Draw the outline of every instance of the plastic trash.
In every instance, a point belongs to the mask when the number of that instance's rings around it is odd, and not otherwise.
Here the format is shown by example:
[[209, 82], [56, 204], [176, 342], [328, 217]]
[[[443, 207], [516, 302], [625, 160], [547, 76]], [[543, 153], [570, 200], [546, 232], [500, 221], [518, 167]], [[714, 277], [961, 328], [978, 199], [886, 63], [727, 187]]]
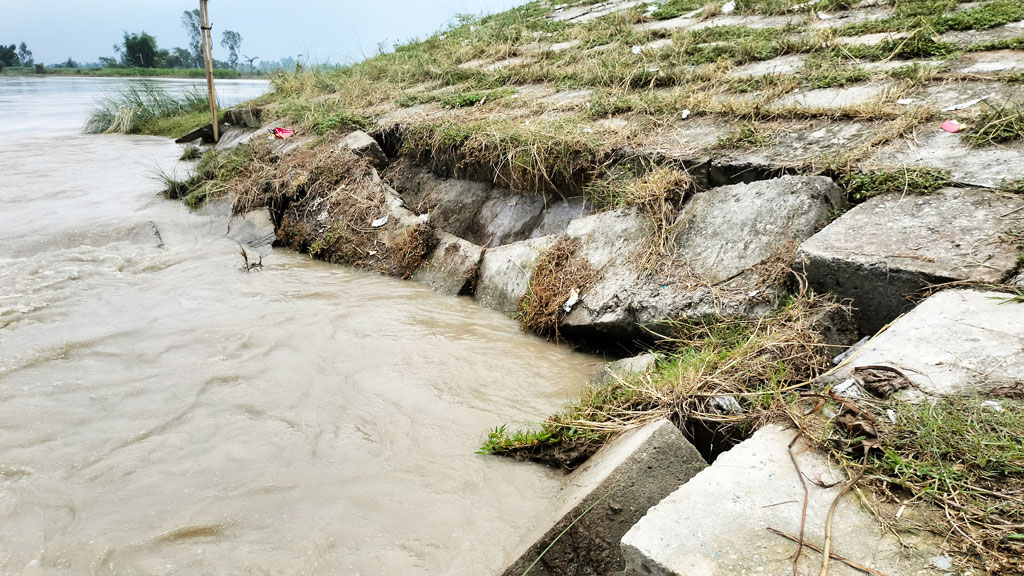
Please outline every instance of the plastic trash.
[[685, 120], [686, 119], [690, 116], [691, 112], [689, 109], [683, 109], [680, 115], [682, 117], [680, 118]]
[[269, 128], [269, 132], [277, 139], [287, 139], [291, 137], [295, 134], [295, 130], [277, 127]]
[[819, 20], [829, 20], [833, 18], [834, 17], [821, 11], [817, 11], [816, 14]]
[[736, 7], [735, 1], [731, 0], [725, 4], [721, 8], [721, 12], [724, 14], [728, 14], [734, 11]]
[[637, 55], [641, 54], [643, 50], [644, 49], [640, 46], [633, 46], [631, 50], [632, 54]]
[[947, 120], [940, 125], [940, 128], [945, 131], [951, 133], [957, 133], [961, 131], [964, 127], [960, 123], [955, 120]]
[[996, 95], [993, 93], [982, 97], [978, 98], [942, 109], [942, 112], [956, 111], [965, 109], [975, 105], [990, 98]]
[[914, 99], [910, 98], [903, 98], [905, 99], [900, 99], [896, 101], [897, 104], [904, 105], [908, 105], [912, 103]]
[[571, 311], [573, 307], [579, 300], [579, 292], [576, 288], [572, 288], [570, 291], [569, 297], [563, 305], [563, 310], [567, 313]]
[[386, 214], [376, 219], [371, 222], [371, 228], [378, 228], [383, 226], [387, 223], [390, 215]]

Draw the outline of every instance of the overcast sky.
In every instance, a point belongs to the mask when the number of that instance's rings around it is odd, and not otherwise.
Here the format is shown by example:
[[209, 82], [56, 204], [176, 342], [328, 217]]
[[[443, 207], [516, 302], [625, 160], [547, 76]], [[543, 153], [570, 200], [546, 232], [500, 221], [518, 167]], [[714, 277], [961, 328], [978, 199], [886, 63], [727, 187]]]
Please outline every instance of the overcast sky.
[[[226, 50], [220, 47], [220, 33], [227, 28], [243, 35], [241, 54], [272, 60], [301, 54], [317, 62], [348, 63], [373, 54], [379, 42], [391, 43], [417, 37], [424, 37], [440, 29], [456, 14], [494, 13], [522, 3], [527, 0], [275, 0], [209, 0], [215, 44], [214, 57], [226, 60]], [[113, 56], [113, 45], [121, 42], [124, 32], [147, 32], [155, 36], [161, 48], [187, 47], [187, 37], [180, 24], [182, 12], [199, 7], [199, 0], [39, 0], [27, 1], [3, 0], [0, 12], [0, 43], [7, 45], [24, 41], [33, 52], [36, 61], [48, 64], [62, 62], [71, 57], [80, 62], [94, 62], [101, 56]]]

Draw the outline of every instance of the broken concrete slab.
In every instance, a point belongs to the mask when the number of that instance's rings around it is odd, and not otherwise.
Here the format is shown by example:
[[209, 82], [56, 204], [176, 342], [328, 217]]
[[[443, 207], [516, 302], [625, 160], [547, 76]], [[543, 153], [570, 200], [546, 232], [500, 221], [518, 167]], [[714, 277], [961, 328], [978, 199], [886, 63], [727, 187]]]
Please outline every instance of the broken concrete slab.
[[419, 267], [411, 278], [427, 285], [436, 291], [451, 295], [458, 295], [470, 292], [472, 287], [484, 249], [467, 241], [442, 231], [435, 231], [438, 242], [433, 252]]
[[483, 306], [502, 312], [511, 317], [515, 317], [520, 311], [520, 303], [529, 288], [529, 284], [532, 273], [542, 255], [554, 244], [557, 238], [553, 235], [513, 243], [487, 250], [480, 262], [475, 299]]
[[931, 296], [862, 347], [853, 359], [829, 377], [829, 381], [843, 382], [852, 377], [856, 378], [859, 367], [882, 365], [895, 367], [914, 384], [915, 390], [905, 390], [912, 397], [921, 393], [932, 395], [952, 395], [982, 393], [996, 387], [1018, 384], [1024, 380], [1024, 303], [1009, 302], [1010, 295], [999, 292], [972, 290], [945, 290]]
[[338, 146], [350, 149], [357, 155], [368, 159], [376, 168], [381, 169], [387, 164], [388, 159], [378, 143], [372, 136], [360, 130], [356, 130], [348, 134], [339, 142]]
[[[752, 437], [720, 455], [716, 461], [654, 507], [621, 539], [627, 576], [696, 576], [752, 574], [791, 574], [797, 544], [768, 531], [769, 527], [795, 537], [800, 531], [804, 497], [802, 483], [790, 459], [788, 447], [797, 431], [770, 424], [755, 433]], [[840, 500], [832, 527], [832, 552], [891, 576], [934, 574], [929, 559], [940, 554], [940, 540], [920, 534], [900, 535], [910, 548], [904, 549], [899, 539], [884, 528], [870, 512], [859, 504], [857, 495], [849, 492]], [[808, 482], [805, 541], [820, 547], [824, 540], [824, 526], [829, 508], [841, 489], [845, 474], [801, 440], [792, 448], [804, 476], [834, 485], [827, 489]], [[818, 572], [821, 556], [805, 547], [798, 566], [804, 575]], [[831, 562], [829, 573], [834, 576], [859, 576], [863, 574], [839, 562]]]
[[780, 248], [789, 245], [793, 247], [814, 234], [844, 205], [842, 192], [830, 178], [819, 176], [786, 176], [770, 180], [719, 187], [693, 196], [674, 224], [678, 232], [675, 239], [676, 255], [687, 263], [693, 272], [713, 283], [723, 282], [778, 254]]
[[875, 197], [855, 207], [801, 245], [797, 257], [797, 269], [803, 269], [811, 288], [853, 301], [858, 326], [866, 334], [873, 333], [914, 305], [907, 297], [933, 284], [957, 281], [1000, 282], [1014, 270], [1018, 251], [1003, 235], [1007, 227], [1024, 222], [1024, 211], [1004, 217], [1011, 210], [1024, 205], [1023, 198], [981, 189], [946, 188], [928, 196], [891, 194]]
[[971, 146], [957, 134], [951, 134], [940, 129], [937, 121], [934, 125], [921, 129], [915, 138], [896, 142], [882, 148], [871, 158], [862, 164], [862, 169], [869, 170], [881, 169], [887, 166], [903, 166], [950, 170], [952, 181], [960, 185], [998, 188], [1004, 180], [1014, 181], [1024, 177], [1024, 162], [1019, 161], [1024, 155], [1024, 142], [1011, 142], [993, 146]]
[[619, 543], [623, 535], [654, 505], [706, 467], [706, 463], [669, 420], [659, 420], [623, 434], [604, 447], [568, 478], [559, 495], [561, 503], [544, 519], [538, 522], [538, 528], [503, 572], [503, 576], [520, 576], [539, 558], [529, 574], [541, 576], [607, 575], [620, 571], [624, 565]]

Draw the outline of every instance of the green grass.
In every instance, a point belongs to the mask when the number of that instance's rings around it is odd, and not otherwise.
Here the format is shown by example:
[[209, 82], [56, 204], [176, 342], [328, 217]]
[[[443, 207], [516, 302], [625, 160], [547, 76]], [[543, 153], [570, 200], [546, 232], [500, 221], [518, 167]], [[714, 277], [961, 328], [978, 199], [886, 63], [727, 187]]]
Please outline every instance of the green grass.
[[163, 196], [169, 199], [180, 200], [190, 208], [195, 209], [201, 206], [209, 199], [222, 196], [228, 192], [228, 181], [243, 173], [252, 155], [249, 145], [242, 145], [227, 151], [207, 150], [189, 175], [182, 180], [161, 171], [156, 177], [164, 184]]
[[978, 146], [1005, 143], [1024, 140], [1024, 101], [1009, 103], [998, 107], [989, 105], [972, 119], [968, 130], [963, 133], [963, 137], [970, 143]]
[[844, 174], [837, 180], [837, 184], [844, 190], [848, 199], [852, 202], [860, 202], [881, 194], [928, 194], [950, 185], [949, 171], [920, 168], [905, 168], [888, 171], [852, 172]]
[[[877, 485], [885, 485], [889, 493], [904, 491], [909, 493], [909, 501], [921, 501], [931, 503], [949, 512], [950, 521], [958, 529], [950, 531], [947, 544], [967, 556], [981, 560], [992, 573], [1010, 574], [1024, 570], [1024, 507], [1018, 499], [1024, 488], [1024, 401], [1007, 398], [990, 399], [969, 396], [943, 398], [916, 403], [892, 402], [887, 407], [895, 417], [895, 424], [880, 418], [879, 450], [872, 452], [867, 462], [867, 475]], [[971, 534], [968, 540], [962, 534]]]
[[181, 95], [171, 95], [160, 86], [152, 82], [140, 80], [102, 98], [90, 114], [84, 129], [86, 133], [109, 133], [132, 134], [148, 133], [166, 135], [179, 135], [196, 126], [203, 112], [209, 113], [209, 102], [206, 96], [196, 91], [189, 91]]

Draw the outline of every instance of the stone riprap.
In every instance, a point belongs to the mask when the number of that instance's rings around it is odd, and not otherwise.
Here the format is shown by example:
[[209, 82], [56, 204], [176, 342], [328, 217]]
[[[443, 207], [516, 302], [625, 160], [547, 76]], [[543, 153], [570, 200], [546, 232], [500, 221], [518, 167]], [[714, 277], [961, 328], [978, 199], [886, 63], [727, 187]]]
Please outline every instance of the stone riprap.
[[412, 276], [412, 279], [427, 285], [436, 291], [454, 296], [466, 293], [471, 293], [484, 248], [442, 231], [435, 231], [438, 240], [437, 245], [429, 256], [418, 268]]
[[532, 565], [529, 574], [541, 576], [602, 576], [617, 572], [624, 567], [619, 545], [620, 539], [650, 508], [706, 467], [706, 463], [672, 423], [666, 420], [659, 420], [623, 434], [600, 450], [566, 480], [559, 496], [560, 503], [546, 518], [538, 519], [536, 532], [528, 536], [505, 570], [502, 576], [521, 576]]
[[855, 207], [800, 246], [796, 266], [805, 272], [809, 283], [815, 290], [852, 300], [858, 324], [864, 333], [872, 333], [913, 306], [911, 297], [930, 285], [956, 281], [1002, 282], [1014, 271], [1018, 254], [1016, 246], [1006, 235], [1007, 230], [1024, 224], [1024, 211], [1011, 212], [1024, 204], [1024, 198], [982, 189], [946, 188], [929, 195], [888, 194], [873, 198]]
[[[707, 576], [753, 574], [789, 575], [793, 570], [792, 562], [798, 544], [769, 531], [769, 527], [795, 537], [800, 531], [804, 494], [799, 476], [790, 459], [788, 447], [797, 431], [771, 424], [718, 457], [716, 461], [654, 507], [622, 538], [622, 550], [626, 563], [625, 576]], [[842, 497], [833, 520], [832, 552], [891, 576], [936, 575], [931, 559], [938, 556], [941, 539], [911, 535], [901, 536], [912, 548], [904, 549], [900, 540], [887, 531], [851, 492]], [[847, 478], [841, 468], [831, 466], [825, 457], [810, 449], [802, 439], [792, 448], [803, 474], [808, 478], [808, 489], [805, 542], [821, 547], [824, 542], [824, 528], [828, 511]], [[802, 574], [816, 574], [821, 565], [821, 555], [805, 546], [799, 565]], [[863, 574], [833, 559], [828, 573], [833, 576], [859, 576]], [[820, 488], [817, 481], [832, 488]]]

